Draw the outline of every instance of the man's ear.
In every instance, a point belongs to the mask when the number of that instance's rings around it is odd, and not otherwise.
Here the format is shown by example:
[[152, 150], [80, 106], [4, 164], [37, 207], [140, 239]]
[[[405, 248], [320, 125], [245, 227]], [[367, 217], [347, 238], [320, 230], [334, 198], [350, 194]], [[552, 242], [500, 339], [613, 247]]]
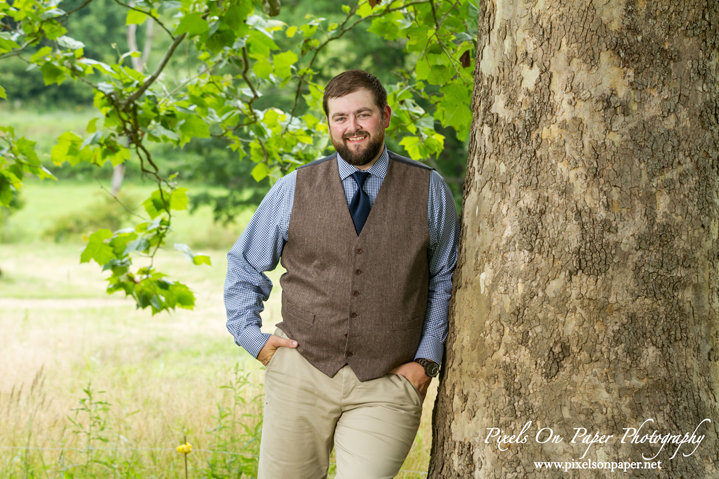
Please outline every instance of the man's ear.
[[383, 125], [385, 129], [389, 127], [390, 122], [391, 118], [391, 111], [392, 111], [389, 105], [385, 105], [383, 112]]

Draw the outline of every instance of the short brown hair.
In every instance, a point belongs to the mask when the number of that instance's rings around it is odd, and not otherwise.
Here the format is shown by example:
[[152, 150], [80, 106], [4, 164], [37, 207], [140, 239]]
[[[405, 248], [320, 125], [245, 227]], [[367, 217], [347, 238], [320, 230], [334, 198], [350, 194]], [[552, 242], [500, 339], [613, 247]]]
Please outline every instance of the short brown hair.
[[324, 91], [323, 104], [323, 108], [326, 116], [328, 116], [328, 100], [345, 96], [361, 89], [367, 89], [372, 95], [376, 105], [379, 109], [381, 114], [384, 115], [384, 109], [387, 104], [387, 92], [378, 79], [373, 75], [362, 70], [348, 70], [336, 76], [329, 81]]

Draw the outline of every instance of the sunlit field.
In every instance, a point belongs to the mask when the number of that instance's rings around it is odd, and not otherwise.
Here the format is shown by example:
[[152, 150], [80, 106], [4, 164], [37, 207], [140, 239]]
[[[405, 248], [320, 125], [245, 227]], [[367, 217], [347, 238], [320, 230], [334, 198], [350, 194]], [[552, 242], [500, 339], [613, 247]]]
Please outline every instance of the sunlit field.
[[[196, 294], [196, 308], [151, 316], [150, 310], [136, 310], [134, 302], [118, 293], [108, 297], [99, 265], [78, 263], [83, 244], [79, 236], [57, 243], [43, 234], [59, 216], [102, 200], [103, 193], [97, 184], [31, 183], [22, 194], [28, 203], [3, 226], [8, 243], [0, 244], [0, 456], [0, 477], [185, 477], [185, 457], [175, 449], [186, 440], [193, 446], [187, 457], [188, 477], [255, 477], [261, 427], [263, 367], [235, 344], [226, 329], [222, 292], [226, 263], [225, 254], [244, 225], [214, 226], [209, 211], [201, 210], [195, 215], [177, 214], [174, 235], [156, 260], [158, 269], [189, 285]], [[436, 393], [436, 381], [426, 400], [422, 426], [403, 471], [426, 471], [429, 461], [431, 409]], [[175, 242], [186, 243], [210, 256], [213, 266], [194, 266], [171, 246]], [[262, 317], [268, 332], [280, 319], [279, 289], [277, 285]], [[140, 199], [150, 191], [150, 186], [127, 185], [127, 193]], [[401, 472], [398, 478], [425, 477], [425, 473]], [[269, 274], [278, 286], [279, 270]], [[240, 222], [248, 221], [250, 212]]]

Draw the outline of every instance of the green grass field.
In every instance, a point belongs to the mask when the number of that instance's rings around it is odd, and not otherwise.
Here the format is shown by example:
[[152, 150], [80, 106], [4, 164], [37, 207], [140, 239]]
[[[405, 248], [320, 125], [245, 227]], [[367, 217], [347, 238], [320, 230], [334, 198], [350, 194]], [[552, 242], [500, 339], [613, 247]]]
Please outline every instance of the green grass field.
[[[196, 293], [196, 309], [151, 315], [149, 310], [136, 310], [134, 302], [118, 293], [108, 297], [99, 265], [78, 263], [83, 243], [79, 234], [57, 244], [44, 234], [61, 216], [81, 212], [102, 203], [102, 189], [94, 183], [30, 182], [22, 194], [28, 203], [3, 226], [8, 243], [0, 244], [0, 416], [0, 478], [38, 477], [185, 477], [183, 456], [174, 449], [186, 438], [194, 447], [188, 457], [189, 477], [254, 477], [259, 439], [263, 370], [260, 364], [235, 345], [226, 329], [222, 293], [227, 251], [243, 228], [243, 223], [225, 229], [213, 224], [208, 210], [201, 210], [195, 215], [178, 212], [169, 247], [160, 252], [156, 261], [158, 269], [189, 285]], [[426, 471], [429, 458], [431, 409], [436, 393], [436, 381], [426, 399], [422, 426], [403, 469], [411, 471]], [[175, 242], [187, 243], [211, 256], [213, 266], [194, 266], [170, 245]], [[280, 320], [279, 290], [276, 286], [263, 314], [265, 329], [271, 332]], [[125, 185], [124, 192], [140, 201], [152, 190], [150, 185]], [[401, 472], [398, 478], [425, 477], [422, 473]], [[269, 275], [277, 286], [280, 272], [276, 270]], [[249, 213], [239, 223], [248, 221]]]

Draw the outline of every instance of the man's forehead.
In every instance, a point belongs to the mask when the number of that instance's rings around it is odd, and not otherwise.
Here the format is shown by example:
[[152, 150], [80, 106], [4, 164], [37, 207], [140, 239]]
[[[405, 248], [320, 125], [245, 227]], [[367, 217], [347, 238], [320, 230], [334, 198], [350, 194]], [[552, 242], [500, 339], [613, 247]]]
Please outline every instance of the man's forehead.
[[359, 89], [340, 97], [330, 98], [327, 101], [328, 109], [331, 115], [338, 113], [354, 113], [363, 110], [374, 110], [378, 109], [375, 103], [374, 97], [370, 91], [366, 89]]

